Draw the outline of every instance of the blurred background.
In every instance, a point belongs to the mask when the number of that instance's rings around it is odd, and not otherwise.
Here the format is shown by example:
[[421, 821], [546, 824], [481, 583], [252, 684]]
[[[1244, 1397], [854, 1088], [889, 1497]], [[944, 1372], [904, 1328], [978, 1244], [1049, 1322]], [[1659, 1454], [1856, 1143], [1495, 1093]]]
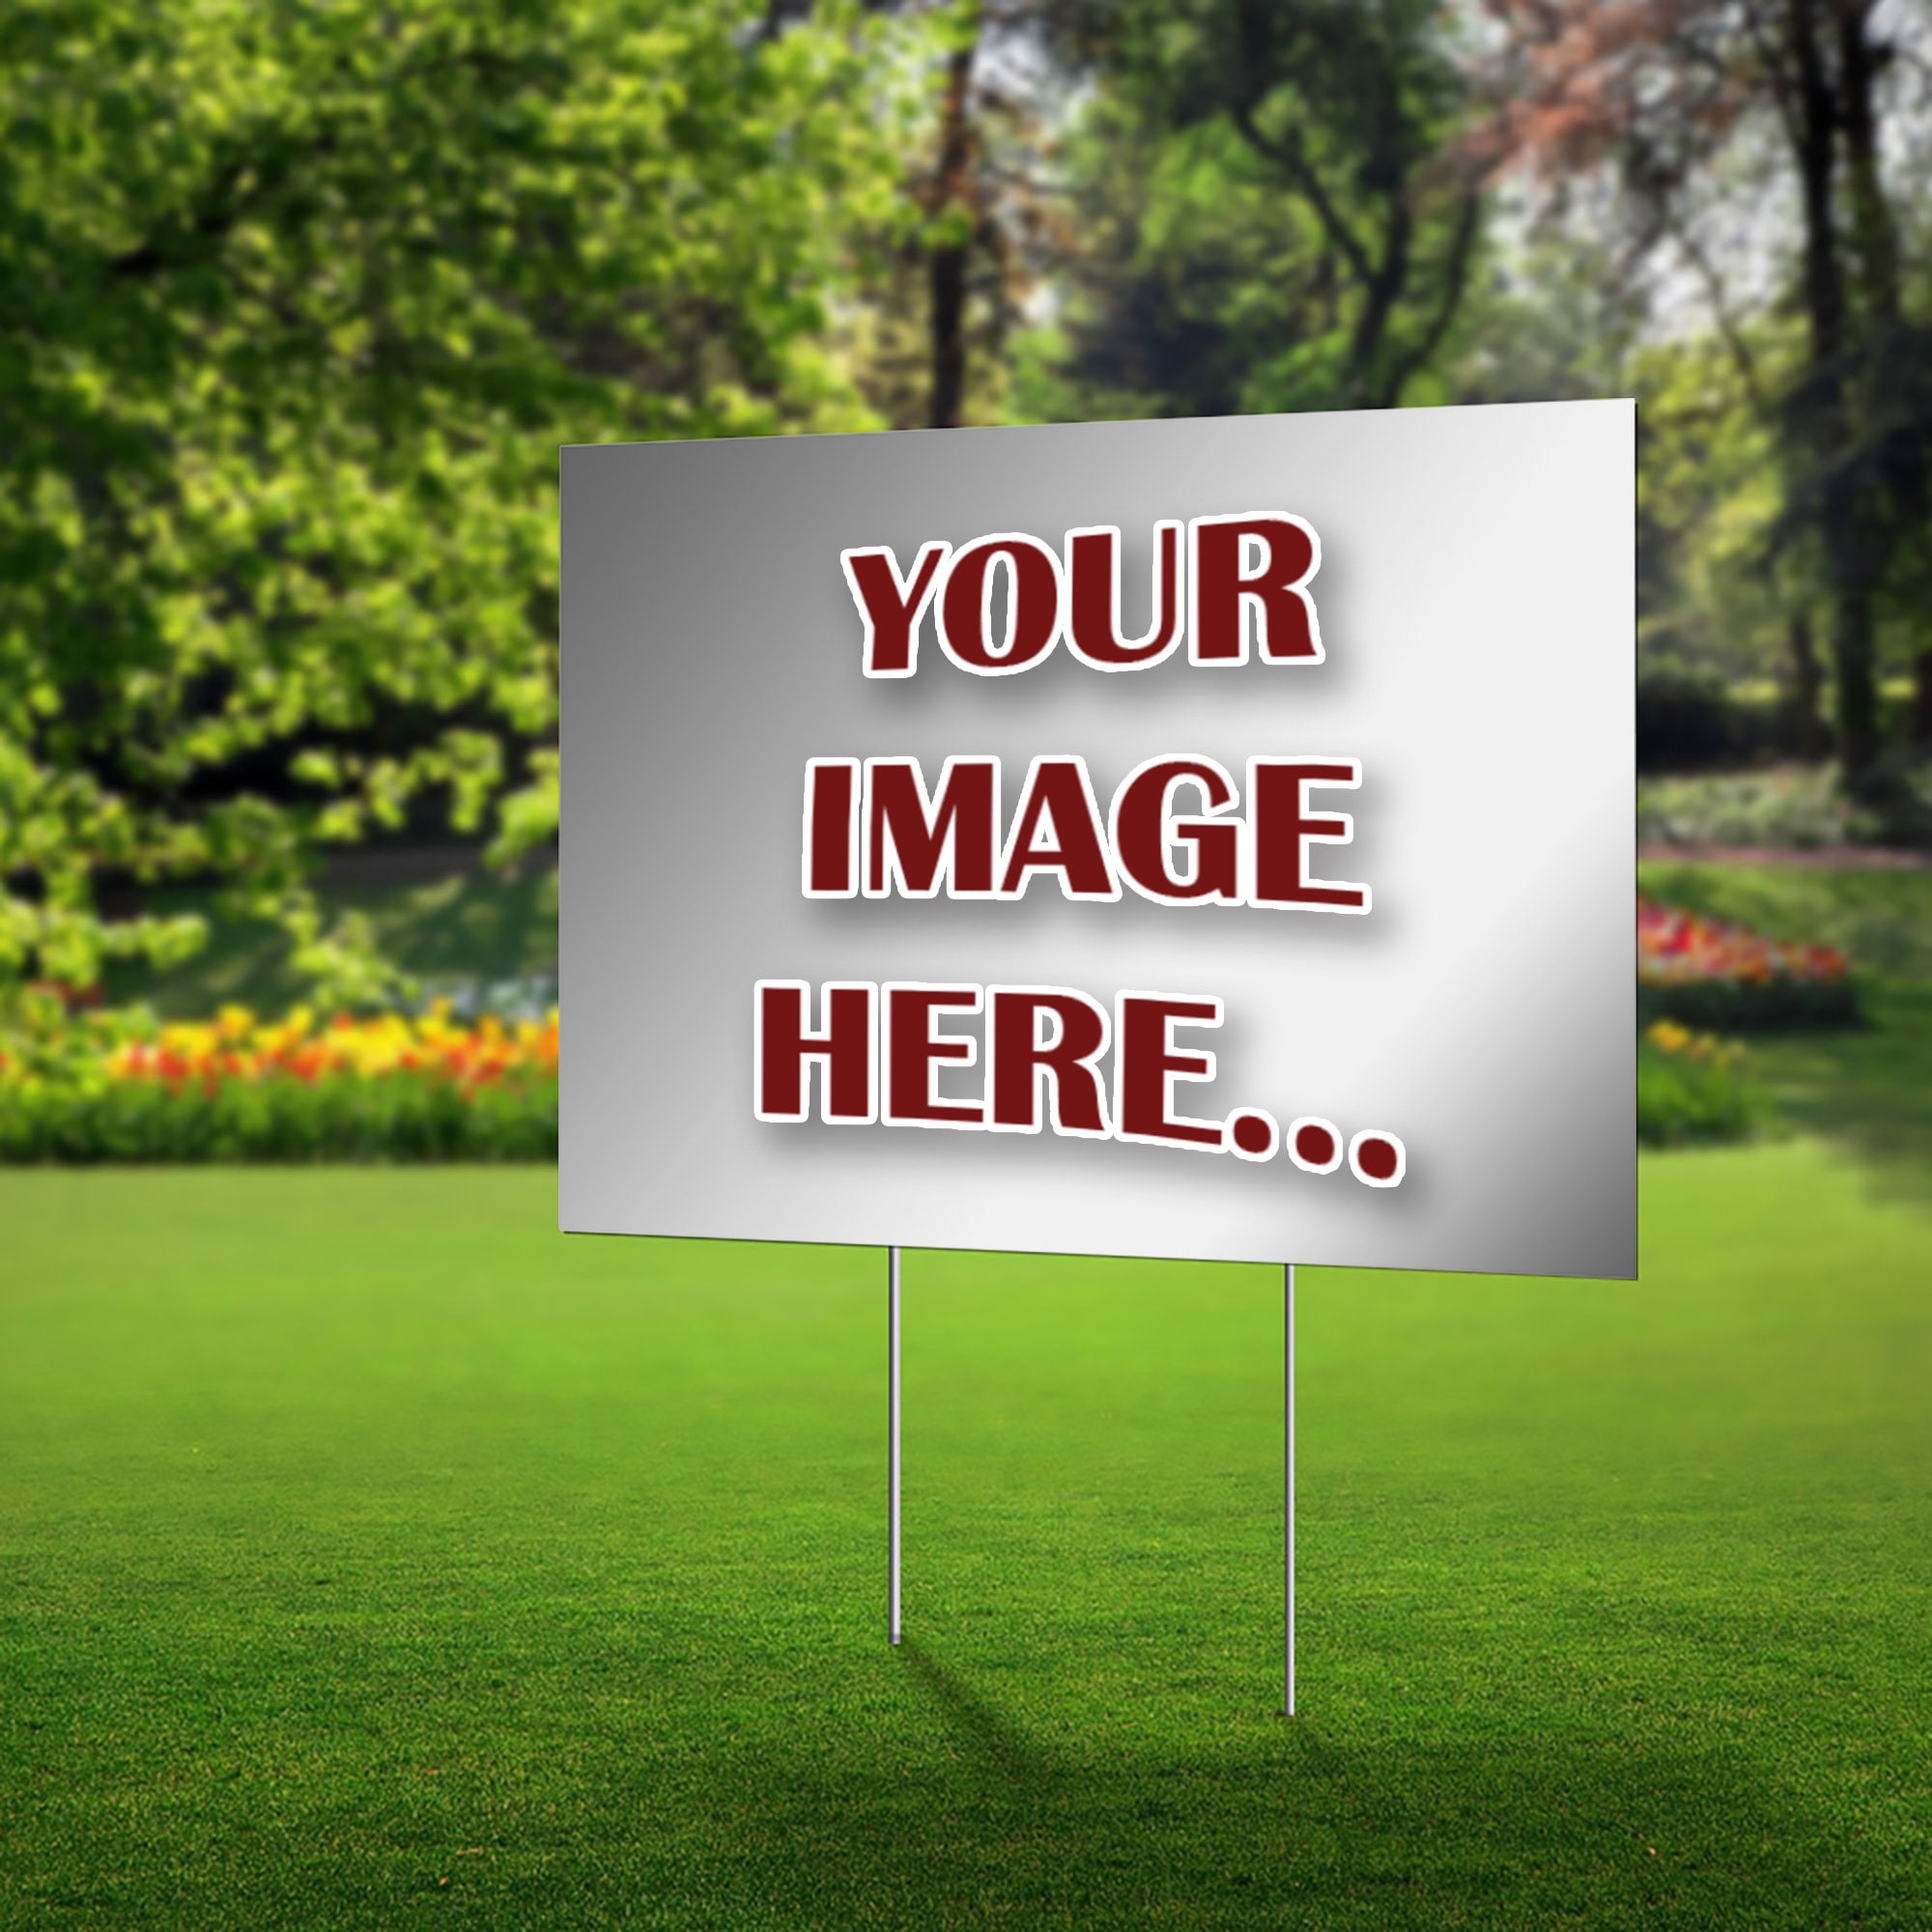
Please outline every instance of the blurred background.
[[[0, 1925], [395, 1927], [443, 1907], [501, 1925], [1680, 1926], [1931, 1924], [1932, 1411], [1932, 5], [1902, 0], [6, 0], [0, 53]], [[883, 1259], [858, 1251], [556, 1236], [557, 446], [570, 442], [1626, 395], [1641, 403], [1636, 983], [1641, 1279], [1627, 1285], [1304, 1269], [1299, 1293], [1301, 1719], [1281, 1724], [1282, 1328], [1280, 1271], [1046, 1257], [907, 1256], [907, 1645], [884, 1647]]]
[[1370, 0], [730, 5], [730, 0], [16, 0], [0, 28], [0, 987], [190, 1011], [229, 998], [380, 1003], [412, 979], [542, 1005], [556, 809], [555, 449], [560, 442], [1633, 394], [1642, 402], [1641, 832], [1648, 846], [1925, 854], [1932, 828], [1932, 19], [1917, 0]]

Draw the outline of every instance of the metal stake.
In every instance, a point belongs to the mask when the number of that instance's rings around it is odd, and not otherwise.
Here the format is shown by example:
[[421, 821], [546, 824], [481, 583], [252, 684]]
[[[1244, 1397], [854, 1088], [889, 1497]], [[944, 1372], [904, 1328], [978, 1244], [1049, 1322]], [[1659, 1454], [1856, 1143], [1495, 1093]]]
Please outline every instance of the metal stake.
[[1294, 1265], [1285, 1264], [1285, 1715], [1292, 1718], [1295, 1713], [1295, 1477]]
[[901, 1640], [901, 1456], [900, 1434], [901, 1386], [900, 1352], [900, 1249], [895, 1245], [889, 1248], [889, 1642], [896, 1646]]

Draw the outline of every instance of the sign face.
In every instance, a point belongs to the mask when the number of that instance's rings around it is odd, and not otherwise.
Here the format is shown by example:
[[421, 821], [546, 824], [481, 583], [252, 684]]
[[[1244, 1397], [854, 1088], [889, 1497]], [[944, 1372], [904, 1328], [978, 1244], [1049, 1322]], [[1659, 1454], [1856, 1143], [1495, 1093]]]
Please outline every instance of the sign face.
[[1634, 405], [1609, 402], [567, 448], [563, 457], [562, 1227], [577, 1231], [1631, 1277], [1635, 1250], [1634, 911]]

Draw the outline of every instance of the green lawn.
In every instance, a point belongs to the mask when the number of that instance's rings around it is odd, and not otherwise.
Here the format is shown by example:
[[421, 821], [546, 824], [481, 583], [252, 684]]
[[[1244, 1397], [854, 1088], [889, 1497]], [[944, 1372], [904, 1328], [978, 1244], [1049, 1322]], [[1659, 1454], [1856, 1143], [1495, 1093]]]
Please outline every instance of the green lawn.
[[1279, 1719], [1279, 1277], [1261, 1269], [915, 1255], [907, 1258], [907, 1646], [883, 1637], [883, 1260], [873, 1253], [558, 1238], [547, 1172], [13, 1172], [0, 1187], [0, 1921], [11, 1927], [795, 1926], [1922, 1927], [1932, 1922], [1932, 1221], [1812, 1141], [1645, 1160], [1638, 1286], [1308, 1271], [1300, 1284], [1302, 1719]]
[[[918, 1255], [907, 1264], [907, 1646], [883, 1636], [883, 1260], [874, 1253], [558, 1238], [550, 1174], [530, 1171], [0, 1172], [0, 1927], [1926, 1927], [1932, 1914], [1932, 875], [1655, 867], [1647, 890], [1788, 936], [1846, 944], [1863, 970], [1871, 1026], [1761, 1040], [1755, 1058], [1797, 1137], [1740, 1151], [1646, 1157], [1637, 1286], [1309, 1271], [1301, 1278], [1301, 1719], [1280, 1719], [1280, 1296], [1270, 1270]], [[545, 889], [474, 880], [364, 896], [416, 971], [505, 977], [554, 957]], [[285, 998], [266, 935], [231, 934], [190, 974], [151, 988], [171, 1010]]]
[[1763, 1036], [1751, 1041], [1753, 1059], [1788, 1126], [1825, 1137], [1864, 1161], [1876, 1188], [1932, 1207], [1932, 868], [1905, 872], [1725, 867], [1657, 862], [1639, 867], [1640, 887], [1662, 901], [1747, 924], [1783, 939], [1828, 943], [1846, 949], [1858, 973], [1867, 1023], [1863, 1027]]

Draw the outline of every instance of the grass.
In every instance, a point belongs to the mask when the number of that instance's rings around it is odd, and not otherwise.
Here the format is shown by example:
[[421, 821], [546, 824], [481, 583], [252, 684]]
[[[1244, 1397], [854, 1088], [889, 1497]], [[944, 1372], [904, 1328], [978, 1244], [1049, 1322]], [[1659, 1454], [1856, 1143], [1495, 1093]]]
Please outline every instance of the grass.
[[1656, 899], [1717, 918], [1740, 922], [1781, 939], [1830, 944], [1846, 949], [1858, 969], [1890, 980], [1920, 980], [1932, 984], [1932, 868], [1917, 870], [1821, 869], [1715, 865], [1658, 860], [1639, 864], [1638, 888]]
[[[1638, 1285], [1305, 1270], [1299, 1281], [1300, 1719], [1280, 1719], [1280, 1283], [1269, 1270], [920, 1254], [907, 1258], [907, 1645], [883, 1643], [882, 1261], [872, 1252], [557, 1238], [549, 1173], [534, 1170], [0, 1172], [0, 1928], [861, 1927], [1918, 1928], [1932, 1921], [1932, 1226], [1921, 1202], [1932, 1164], [1932, 876], [1649, 866], [1646, 890], [1776, 932], [1845, 944], [1865, 970], [1872, 1027], [1765, 1040], [1759, 1065], [1803, 1137], [1738, 1151], [1644, 1156]], [[546, 910], [483, 882], [392, 893], [417, 970], [489, 975], [541, 965]], [[172, 1010], [273, 993], [245, 979], [163, 986]]]
[[1855, 1151], [1866, 1162], [1877, 1186], [1932, 1204], [1932, 869], [1902, 872], [1725, 867], [1659, 862], [1639, 866], [1639, 885], [1655, 898], [1719, 918], [1739, 921], [1778, 937], [1834, 944], [1848, 951], [1860, 978], [1864, 1026], [1765, 1036], [1752, 1042], [1752, 1061], [1787, 1123]]
[[1643, 1160], [1643, 1277], [1637, 1286], [1307, 1270], [1299, 1282], [1301, 1719], [1279, 1719], [1280, 1282], [1270, 1270], [918, 1254], [907, 1259], [907, 1646], [883, 1643], [882, 1263], [872, 1252], [558, 1238], [544, 1171], [0, 1173], [0, 1918], [8, 1927], [801, 1926], [1920, 1927], [1932, 1919], [1932, 1301], [1924, 1294], [1932, 1225], [1811, 1141]]

